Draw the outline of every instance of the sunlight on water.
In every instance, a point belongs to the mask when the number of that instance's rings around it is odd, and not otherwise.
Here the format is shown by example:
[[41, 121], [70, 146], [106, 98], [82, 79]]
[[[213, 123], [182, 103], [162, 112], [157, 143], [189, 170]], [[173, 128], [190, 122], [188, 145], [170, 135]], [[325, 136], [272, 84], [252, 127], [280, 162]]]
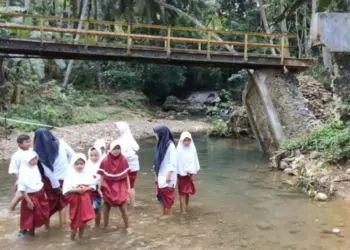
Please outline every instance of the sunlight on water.
[[[81, 242], [70, 242], [69, 237], [69, 226], [63, 229], [57, 228], [57, 217], [52, 220], [53, 227], [49, 233], [40, 228], [35, 238], [16, 238], [15, 234], [18, 227], [18, 208], [14, 215], [9, 216], [7, 210], [8, 204], [13, 194], [14, 180], [7, 175], [7, 164], [2, 165], [0, 173], [0, 242], [0, 249], [51, 249], [135, 249], [139, 250], [154, 249], [199, 249], [274, 249], [278, 250], [283, 249], [350, 249], [348, 227], [349, 223], [347, 202], [339, 200], [323, 203], [317, 203], [309, 200], [306, 196], [296, 193], [283, 183], [287, 177], [279, 172], [269, 171], [267, 158], [262, 155], [252, 141], [223, 140], [211, 139], [204, 136], [196, 136], [195, 140], [202, 168], [196, 179], [197, 194], [190, 201], [189, 216], [183, 217], [179, 212], [178, 202], [176, 203], [175, 214], [169, 221], [159, 221], [156, 217], [160, 211], [155, 198], [154, 176], [151, 168], [153, 164], [152, 154], [155, 141], [151, 140], [140, 141], [141, 148], [140, 155], [141, 167], [136, 184], [138, 201], [136, 211], [131, 219], [133, 234], [125, 235], [121, 218], [117, 209], [112, 215], [110, 224], [116, 228], [112, 230], [95, 229], [92, 222], [87, 232], [91, 239]], [[328, 232], [336, 227], [340, 229], [340, 233], [336, 235]]]

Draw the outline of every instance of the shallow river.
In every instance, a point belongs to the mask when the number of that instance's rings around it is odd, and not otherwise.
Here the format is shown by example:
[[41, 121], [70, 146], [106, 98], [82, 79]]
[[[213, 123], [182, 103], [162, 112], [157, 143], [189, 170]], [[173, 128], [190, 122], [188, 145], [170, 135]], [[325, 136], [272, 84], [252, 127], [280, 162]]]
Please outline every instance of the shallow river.
[[[152, 249], [182, 250], [219, 249], [277, 249], [318, 249], [350, 249], [350, 239], [348, 211], [348, 202], [337, 200], [326, 203], [317, 203], [309, 200], [306, 196], [296, 193], [283, 183], [284, 175], [269, 169], [265, 158], [251, 141], [220, 140], [209, 139], [204, 136], [196, 136], [195, 140], [202, 168], [196, 179], [197, 194], [190, 201], [189, 215], [185, 217], [180, 214], [177, 200], [174, 216], [167, 221], [160, 221], [156, 217], [160, 211], [156, 203], [153, 173], [151, 169], [154, 140], [140, 140], [141, 147], [140, 158], [142, 166], [136, 183], [138, 203], [135, 213], [131, 220], [133, 233], [127, 236], [123, 230], [121, 218], [117, 210], [110, 220], [117, 228], [113, 231], [91, 228], [86, 233], [93, 238], [82, 242], [70, 242], [69, 237], [69, 226], [63, 229], [57, 228], [57, 217], [53, 219], [51, 232], [39, 229], [35, 238], [30, 237], [17, 239], [15, 235], [18, 225], [18, 209], [13, 217], [9, 217], [6, 210], [11, 197], [14, 180], [7, 175], [7, 163], [0, 170], [0, 249], [41, 249], [119, 249], [133, 249], [137, 250]], [[338, 235], [326, 232], [338, 227], [342, 232]]]

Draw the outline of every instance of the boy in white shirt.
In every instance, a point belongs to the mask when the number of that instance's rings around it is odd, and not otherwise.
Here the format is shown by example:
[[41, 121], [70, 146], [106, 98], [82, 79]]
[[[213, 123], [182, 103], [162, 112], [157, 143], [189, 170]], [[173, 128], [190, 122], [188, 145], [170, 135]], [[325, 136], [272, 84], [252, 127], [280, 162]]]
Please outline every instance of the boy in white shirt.
[[10, 204], [10, 211], [14, 211], [15, 208], [22, 198], [21, 192], [17, 191], [17, 184], [19, 175], [19, 171], [22, 160], [24, 153], [30, 149], [31, 147], [31, 141], [30, 136], [23, 134], [22, 134], [17, 137], [18, 150], [12, 155], [9, 167], [8, 173], [16, 176], [16, 180], [15, 189], [16, 193]]

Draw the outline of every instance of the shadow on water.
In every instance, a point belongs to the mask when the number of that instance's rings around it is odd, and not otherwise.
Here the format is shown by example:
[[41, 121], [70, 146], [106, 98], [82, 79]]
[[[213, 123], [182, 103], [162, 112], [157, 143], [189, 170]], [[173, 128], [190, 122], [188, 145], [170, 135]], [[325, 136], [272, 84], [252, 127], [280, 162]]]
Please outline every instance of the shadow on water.
[[[271, 171], [268, 167], [268, 158], [260, 153], [252, 141], [207, 138], [203, 135], [194, 136], [201, 165], [201, 170], [196, 179], [197, 194], [190, 201], [189, 215], [184, 217], [179, 213], [178, 200], [176, 201], [175, 214], [169, 221], [159, 221], [156, 217], [159, 211], [155, 198], [154, 176], [152, 170], [153, 161], [152, 157], [155, 141], [150, 139], [140, 141], [141, 148], [140, 152], [141, 170], [136, 181], [138, 204], [135, 214], [131, 219], [133, 234], [127, 236], [123, 230], [121, 218], [118, 212], [114, 211], [110, 224], [119, 228], [112, 231], [106, 231], [92, 227], [86, 231], [92, 238], [85, 242], [70, 242], [69, 237], [69, 227], [62, 229], [55, 227], [48, 233], [40, 229], [36, 237], [18, 239], [14, 236], [18, 226], [18, 210], [13, 217], [7, 217], [7, 207], [13, 193], [14, 180], [7, 175], [7, 165], [3, 165], [0, 172], [0, 249], [68, 249], [72, 247], [76, 249], [177, 249], [286, 249], [349, 249], [348, 239], [350, 235], [347, 231], [349, 222], [346, 202], [337, 200], [326, 203], [314, 203], [305, 196], [297, 193], [282, 183], [285, 177], [282, 173]], [[337, 235], [323, 233], [337, 226], [342, 232]], [[54, 218], [53, 225], [57, 225], [57, 218]]]

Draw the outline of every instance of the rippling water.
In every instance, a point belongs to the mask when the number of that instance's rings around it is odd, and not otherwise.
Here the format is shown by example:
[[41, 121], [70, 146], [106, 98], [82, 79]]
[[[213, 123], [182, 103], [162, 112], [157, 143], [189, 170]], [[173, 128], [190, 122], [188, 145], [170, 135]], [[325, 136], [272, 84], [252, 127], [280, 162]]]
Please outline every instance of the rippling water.
[[[13, 194], [14, 180], [7, 175], [7, 164], [2, 165], [0, 173], [0, 249], [70, 249], [133, 249], [137, 250], [152, 249], [210, 249], [267, 249], [316, 249], [350, 249], [348, 227], [349, 223], [347, 202], [339, 200], [323, 203], [317, 203], [309, 200], [306, 196], [297, 193], [282, 183], [286, 176], [279, 172], [270, 171], [267, 165], [267, 160], [251, 141], [224, 140], [210, 139], [204, 136], [195, 136], [195, 140], [202, 168], [196, 179], [197, 194], [190, 201], [189, 215], [185, 217], [180, 214], [177, 200], [174, 217], [167, 221], [159, 221], [156, 217], [160, 211], [155, 198], [154, 176], [151, 169], [153, 149], [155, 141], [151, 140], [140, 141], [141, 146], [140, 159], [142, 167], [136, 183], [138, 204], [134, 216], [130, 219], [134, 234], [126, 235], [123, 230], [122, 220], [117, 209], [112, 215], [110, 224], [119, 227], [112, 231], [91, 228], [86, 231], [92, 239], [81, 242], [70, 242], [69, 237], [69, 227], [62, 229], [57, 228], [57, 218], [52, 222], [53, 226], [50, 232], [45, 232], [41, 229], [37, 231], [37, 236], [17, 239], [15, 235], [18, 225], [18, 213], [10, 218], [7, 214], [7, 206]], [[326, 233], [336, 227], [341, 230], [341, 234]]]

